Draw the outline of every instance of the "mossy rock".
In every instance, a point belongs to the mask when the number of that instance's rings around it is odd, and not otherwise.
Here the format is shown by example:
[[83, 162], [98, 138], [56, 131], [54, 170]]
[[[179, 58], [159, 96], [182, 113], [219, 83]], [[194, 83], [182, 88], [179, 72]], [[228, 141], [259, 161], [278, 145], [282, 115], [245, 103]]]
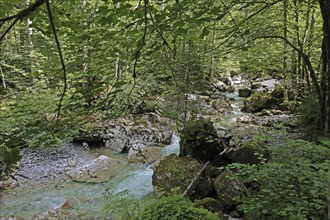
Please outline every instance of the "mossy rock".
[[211, 121], [203, 120], [197, 120], [199, 121], [187, 123], [181, 132], [180, 149], [180, 156], [190, 156], [195, 158], [200, 161], [204, 162], [204, 163], [208, 161], [213, 162], [219, 158], [219, 154], [223, 151], [224, 148], [220, 142], [219, 142], [217, 133]]
[[212, 102], [212, 105], [213, 109], [214, 109], [220, 113], [223, 113], [224, 114], [232, 112], [233, 109], [230, 102], [225, 98], [221, 99], [217, 99]]
[[[152, 183], [156, 193], [159, 194], [182, 194], [188, 187], [192, 180], [202, 167], [202, 165], [195, 159], [191, 157], [179, 157], [174, 154], [171, 154], [161, 161], [155, 168], [154, 173], [152, 177]], [[212, 190], [212, 186], [210, 178], [205, 175], [201, 175], [201, 176], [195, 183], [193, 188], [188, 196], [192, 199], [199, 199], [205, 197]]]
[[244, 107], [242, 110], [246, 112], [250, 112], [253, 113], [262, 111], [264, 109], [269, 109], [273, 106], [274, 102], [273, 104], [274, 101], [272, 97], [269, 93], [263, 92], [255, 92], [255, 93], [245, 100], [244, 101]]
[[230, 158], [232, 163], [251, 164], [258, 164], [260, 161], [261, 163], [261, 157], [264, 157], [265, 155], [265, 150], [264, 146], [261, 142], [257, 142], [251, 141], [253, 142], [248, 142], [243, 144]]
[[247, 97], [251, 96], [252, 92], [250, 88], [241, 88], [237, 91], [239, 92], [239, 97], [243, 97], [247, 98]]
[[244, 188], [243, 184], [238, 181], [237, 180], [233, 175], [227, 172], [224, 172], [218, 176], [215, 180], [213, 185], [218, 196], [219, 202], [223, 205], [225, 212], [229, 213], [230, 211], [235, 209], [235, 207], [239, 204], [235, 199], [235, 198], [240, 197], [242, 194], [243, 196]]
[[223, 205], [217, 200], [213, 198], [209, 197], [206, 197], [200, 200], [196, 200], [194, 203], [198, 206], [202, 207], [210, 211], [215, 213], [222, 212], [223, 210]]

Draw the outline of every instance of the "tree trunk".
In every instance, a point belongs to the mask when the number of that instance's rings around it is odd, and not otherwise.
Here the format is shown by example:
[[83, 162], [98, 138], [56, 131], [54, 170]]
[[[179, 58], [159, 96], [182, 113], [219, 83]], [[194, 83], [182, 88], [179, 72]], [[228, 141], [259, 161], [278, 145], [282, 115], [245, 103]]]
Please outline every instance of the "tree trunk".
[[214, 22], [213, 33], [212, 40], [212, 44], [211, 61], [211, 66], [209, 77], [209, 79], [211, 82], [214, 76], [215, 68], [215, 55], [216, 39], [216, 19]]
[[330, 170], [329, 168], [328, 177], [328, 195], [327, 198], [328, 196], [327, 200], [328, 212], [328, 220], [330, 220]]
[[323, 96], [324, 107], [323, 112], [324, 115], [321, 115], [321, 120], [323, 124], [323, 129], [322, 129], [324, 136], [330, 136], [330, 1], [328, 0], [318, 0], [321, 11], [323, 22], [323, 34], [322, 57], [322, 74], [321, 81], [323, 84], [322, 91], [324, 95]]
[[116, 55], [115, 70], [115, 79], [118, 80], [119, 80], [120, 76], [120, 56], [118, 52], [117, 51], [115, 55]]
[[[297, 0], [294, 0], [295, 12], [295, 29], [296, 39], [300, 50], [303, 51], [303, 48], [302, 43], [300, 39], [299, 20], [299, 16], [298, 9]], [[297, 73], [296, 78], [298, 82], [298, 87], [299, 95], [301, 95], [301, 91], [303, 90], [302, 79], [303, 79], [302, 74], [302, 67], [301, 69], [302, 63], [302, 58], [300, 53], [298, 53], [296, 68], [297, 66]]]
[[[286, 42], [284, 42], [283, 47], [284, 54], [283, 55], [283, 65], [284, 83], [285, 90], [284, 93], [284, 100], [287, 101], [288, 101], [288, 95], [287, 84], [287, 80], [288, 72], [287, 74], [288, 64], [288, 46]], [[287, 0], [284, 0], [283, 3], [283, 12], [284, 10], [283, 19], [283, 35], [287, 40], [288, 32], [288, 26], [287, 28], [288, 17], [287, 10], [288, 4]]]
[[[30, 64], [30, 72], [33, 72], [33, 51], [34, 47], [33, 40], [33, 29], [29, 26], [34, 22], [28, 18], [27, 21], [28, 38], [29, 50], [30, 48], [29, 53], [30, 60], [29, 58]], [[30, 0], [26, 0], [26, 4], [28, 8], [30, 4]]]
[[0, 63], [0, 65], [1, 79], [2, 79], [3, 87], [6, 89], [7, 88], [4, 75], [1, 65]]

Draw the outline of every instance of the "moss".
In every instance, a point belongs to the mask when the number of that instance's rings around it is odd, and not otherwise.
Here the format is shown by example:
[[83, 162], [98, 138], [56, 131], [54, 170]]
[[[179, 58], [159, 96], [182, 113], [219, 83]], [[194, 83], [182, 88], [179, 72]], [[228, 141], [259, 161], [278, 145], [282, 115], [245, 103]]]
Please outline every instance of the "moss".
[[250, 141], [252, 142], [247, 142], [242, 145], [230, 158], [232, 163], [251, 164], [257, 164], [261, 162], [261, 158], [268, 158], [269, 153], [267, 151], [264, 144], [260, 142], [254, 141]]
[[273, 104], [273, 100], [270, 94], [263, 92], [255, 92], [255, 93], [244, 101], [244, 110], [247, 112], [253, 112], [251, 113], [262, 111], [263, 109], [267, 109], [271, 108]]
[[[152, 183], [154, 187], [156, 193], [168, 195], [169, 194], [182, 194], [187, 188], [191, 182], [194, 177], [203, 166], [195, 159], [191, 157], [179, 157], [174, 154], [167, 157], [161, 161], [156, 167], [152, 179]], [[205, 197], [212, 189], [211, 182], [209, 178], [205, 176], [197, 181], [194, 189], [189, 196], [194, 199], [199, 198]]]
[[211, 161], [211, 162], [215, 161], [218, 157], [219, 153], [223, 151], [223, 146], [219, 143], [217, 133], [211, 121], [203, 120], [198, 120], [198, 121], [187, 123], [181, 132], [180, 151], [180, 156], [191, 156], [203, 162]]

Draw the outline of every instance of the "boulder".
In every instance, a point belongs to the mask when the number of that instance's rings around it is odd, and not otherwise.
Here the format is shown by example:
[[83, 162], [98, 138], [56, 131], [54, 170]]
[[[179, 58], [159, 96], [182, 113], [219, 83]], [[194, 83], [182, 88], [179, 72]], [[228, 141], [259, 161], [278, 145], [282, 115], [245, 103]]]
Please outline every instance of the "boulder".
[[223, 151], [224, 147], [219, 141], [218, 138], [217, 133], [211, 121], [201, 119], [194, 122], [190, 122], [185, 125], [181, 132], [180, 149], [180, 156], [189, 156], [193, 157], [202, 162], [206, 163], [207, 161], [214, 162], [219, 158], [219, 154]]
[[[179, 157], [175, 154], [171, 154], [161, 161], [155, 166], [154, 171], [152, 178], [152, 182], [155, 192], [159, 194], [182, 194], [188, 187], [198, 172], [202, 169], [202, 165], [195, 159], [191, 157]], [[189, 198], [194, 199], [200, 199], [206, 197], [212, 189], [212, 186], [210, 178], [203, 174], [195, 181], [195, 182], [188, 195]]]
[[253, 82], [251, 85], [251, 89], [261, 89], [263, 86], [261, 83], [257, 82]]
[[220, 81], [216, 82], [218, 83], [212, 83], [212, 85], [215, 89], [219, 91], [224, 92], [227, 90], [227, 86], [224, 82]]
[[142, 148], [132, 148], [134, 147], [130, 148], [128, 155], [128, 162], [131, 163], [144, 163], [151, 164], [156, 161], [162, 158], [164, 154], [163, 151], [164, 150], [160, 147], [145, 147], [141, 149]]
[[212, 107], [220, 113], [231, 113], [233, 109], [230, 102], [226, 99], [217, 99], [212, 102]]
[[106, 141], [105, 144], [106, 147], [111, 149], [117, 152], [123, 152], [127, 150], [128, 142], [128, 138], [126, 133], [122, 131], [117, 131], [112, 138]]
[[249, 112], [253, 113], [262, 111], [264, 109], [269, 109], [274, 105], [272, 97], [271, 98], [270, 94], [263, 92], [255, 92], [253, 95], [248, 98], [244, 100], [244, 107], [242, 110], [242, 111]]
[[240, 147], [231, 157], [231, 162], [233, 163], [250, 164], [257, 164], [261, 161], [260, 160], [256, 154], [256, 150], [254, 148], [250, 147], [246, 146], [248, 147]]
[[239, 97], [243, 97], [246, 98], [250, 96], [251, 96], [252, 92], [250, 88], [241, 88], [239, 90], [238, 89]]
[[216, 192], [218, 196], [218, 199], [223, 206], [226, 212], [228, 213], [235, 208], [238, 204], [239, 203], [235, 201], [235, 198], [241, 196], [244, 192], [244, 185], [238, 181], [237, 180], [233, 175], [227, 172], [224, 172], [218, 176], [215, 180], [213, 185]]
[[264, 132], [262, 127], [252, 124], [248, 124], [245, 126], [238, 126], [230, 130], [230, 135], [231, 133], [232, 137], [229, 142], [229, 146], [232, 147], [237, 148], [244, 145], [245, 143], [250, 142], [252, 141], [254, 136], [257, 135], [259, 135]]
[[221, 203], [217, 200], [213, 198], [209, 197], [207, 197], [200, 200], [195, 201], [194, 203], [198, 206], [202, 207], [209, 210], [210, 211], [215, 213], [224, 211], [223, 210], [223, 207]]
[[242, 115], [244, 116], [239, 116], [241, 117], [237, 118], [236, 122], [239, 123], [245, 123], [249, 124], [250, 123], [254, 123], [255, 121], [253, 117], [254, 116], [248, 115]]

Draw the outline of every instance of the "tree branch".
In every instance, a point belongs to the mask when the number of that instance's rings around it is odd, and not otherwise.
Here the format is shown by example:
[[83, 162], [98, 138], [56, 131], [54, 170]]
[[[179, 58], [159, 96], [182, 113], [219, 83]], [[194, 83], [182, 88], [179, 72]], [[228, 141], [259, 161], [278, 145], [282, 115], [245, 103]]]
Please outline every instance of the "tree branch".
[[9, 32], [12, 28], [18, 21], [19, 19], [21, 20], [25, 17], [29, 15], [29, 14], [33, 12], [39, 7], [46, 2], [44, 1], [46, 0], [37, 0], [36, 2], [32, 4], [27, 8], [14, 15], [5, 18], [1, 18], [0, 21], [0, 27], [6, 22], [14, 19], [14, 21], [12, 23], [6, 30], [2, 35], [0, 39], [0, 43], [3, 39]]
[[164, 44], [169, 48], [172, 53], [174, 53], [173, 49], [171, 48], [168, 42], [164, 37], [160, 30], [159, 30], [158, 26], [155, 22], [151, 12], [150, 10], [149, 13], [152, 23], [155, 25], [156, 28], [155, 28], [157, 32], [160, 36], [163, 41]]
[[18, 16], [6, 30], [0, 38], [0, 43], [6, 35], [8, 32], [9, 34], [9, 32], [16, 23], [17, 23], [19, 19]]
[[207, 168], [210, 163], [209, 160], [208, 162], [204, 164], [204, 165], [194, 177], [191, 182], [183, 193], [182, 195], [183, 197], [187, 196], [189, 192], [192, 188], [195, 183], [202, 174], [205, 169]]
[[298, 53], [301, 55], [310, 73], [310, 76], [312, 79], [313, 84], [315, 89], [321, 106], [324, 104], [324, 99], [321, 88], [318, 82], [314, 69], [312, 65], [309, 57], [304, 51], [297, 47], [286, 38], [282, 36], [275, 35], [271, 35], [269, 36], [262, 36], [254, 38], [255, 40], [260, 39], [280, 39], [282, 40]]
[[61, 50], [60, 43], [58, 39], [56, 29], [54, 23], [52, 14], [50, 6], [49, 0], [46, 0], [46, 5], [48, 14], [50, 21], [51, 27], [53, 32], [57, 47], [61, 62], [63, 73], [63, 80], [64, 82], [63, 91], [59, 101], [57, 112], [57, 117], [56, 121], [58, 124], [58, 122], [60, 118], [61, 109], [63, 100], [66, 93], [67, 87], [67, 83], [66, 68]]
[[4, 18], [0, 18], [0, 22], [4, 22], [9, 21], [16, 18], [21, 19], [22, 19], [27, 16], [32, 12], [34, 11], [43, 4], [45, 3], [45, 0], [37, 0], [35, 3], [31, 4], [28, 8], [24, 9], [18, 13], [14, 15]]
[[140, 44], [138, 45], [134, 56], [135, 58], [133, 68], [133, 78], [134, 82], [133, 86], [130, 91], [128, 95], [128, 102], [130, 99], [130, 97], [136, 85], [136, 78], [137, 74], [136, 71], [138, 60], [140, 56], [140, 53], [142, 49], [145, 44], [147, 32], [148, 24], [148, 20], [147, 16], [148, 12], [148, 0], [144, 0], [144, 29], [143, 36], [142, 36]]

